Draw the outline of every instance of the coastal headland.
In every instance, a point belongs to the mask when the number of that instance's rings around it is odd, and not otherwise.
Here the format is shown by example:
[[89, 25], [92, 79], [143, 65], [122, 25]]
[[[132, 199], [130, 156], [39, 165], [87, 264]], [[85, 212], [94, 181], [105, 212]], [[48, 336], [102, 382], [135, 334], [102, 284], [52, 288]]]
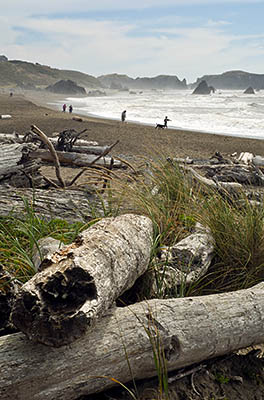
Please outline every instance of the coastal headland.
[[209, 158], [217, 151], [224, 155], [229, 155], [235, 152], [250, 152], [256, 155], [264, 156], [264, 140], [251, 139], [182, 130], [170, 129], [156, 129], [152, 126], [127, 122], [123, 123], [120, 121], [81, 116], [82, 123], [73, 119], [76, 114], [63, 113], [55, 104], [57, 100], [62, 100], [61, 96], [34, 91], [25, 91], [25, 94], [15, 94], [11, 97], [8, 92], [0, 94], [0, 115], [9, 114], [12, 118], [0, 120], [0, 133], [11, 133], [16, 132], [23, 134], [30, 130], [32, 124], [36, 125], [48, 135], [72, 128], [78, 132], [86, 128], [85, 136], [88, 140], [95, 141], [102, 145], [107, 145], [119, 140], [118, 145], [112, 150], [112, 154], [139, 157], [151, 157], [155, 155], [162, 155], [166, 157], [176, 157]]

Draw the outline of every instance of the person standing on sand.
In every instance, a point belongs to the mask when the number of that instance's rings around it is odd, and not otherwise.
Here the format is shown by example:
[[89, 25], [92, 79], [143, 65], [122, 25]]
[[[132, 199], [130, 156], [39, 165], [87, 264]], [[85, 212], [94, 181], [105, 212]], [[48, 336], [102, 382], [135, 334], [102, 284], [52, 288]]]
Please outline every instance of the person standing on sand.
[[126, 110], [124, 110], [121, 115], [121, 121], [124, 122], [125, 122], [126, 118]]
[[167, 124], [168, 121], [172, 121], [170, 119], [169, 120], [167, 116], [165, 116], [164, 123], [164, 128], [167, 128], [168, 127]]
[[67, 108], [66, 104], [63, 104], [62, 109], [64, 113], [66, 110], [66, 106]]
[[73, 106], [71, 104], [69, 107], [69, 113], [72, 113], [73, 109]]

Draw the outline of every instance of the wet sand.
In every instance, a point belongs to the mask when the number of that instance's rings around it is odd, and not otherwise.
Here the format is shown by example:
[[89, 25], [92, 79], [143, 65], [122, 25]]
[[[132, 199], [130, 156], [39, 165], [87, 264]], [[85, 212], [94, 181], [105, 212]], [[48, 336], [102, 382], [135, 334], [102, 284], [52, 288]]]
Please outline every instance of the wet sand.
[[153, 157], [157, 155], [163, 155], [167, 157], [178, 157], [205, 158], [211, 157], [217, 150], [224, 155], [248, 151], [264, 157], [264, 140], [240, 138], [236, 137], [188, 131], [171, 129], [162, 130], [149, 126], [133, 123], [81, 116], [82, 122], [74, 121], [73, 118], [76, 114], [63, 113], [54, 106], [46, 104], [50, 102], [55, 102], [63, 97], [47, 93], [29, 91], [24, 94], [14, 94], [11, 98], [8, 93], [0, 95], [0, 114], [10, 114], [13, 118], [0, 120], [0, 133], [11, 133], [15, 131], [21, 134], [28, 132], [32, 124], [36, 125], [48, 135], [67, 129], [73, 128], [78, 132], [86, 128], [88, 132], [82, 136], [89, 140], [96, 141], [101, 145], [109, 145], [119, 139], [119, 142], [112, 151], [112, 155], [141, 156]]

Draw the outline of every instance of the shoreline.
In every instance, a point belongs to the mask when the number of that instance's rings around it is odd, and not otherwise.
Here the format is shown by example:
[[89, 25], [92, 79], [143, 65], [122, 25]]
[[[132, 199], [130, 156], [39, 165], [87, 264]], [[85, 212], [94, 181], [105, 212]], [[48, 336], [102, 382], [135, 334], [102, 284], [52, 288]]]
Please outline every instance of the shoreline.
[[[64, 101], [65, 97], [51, 93], [33, 92], [29, 91], [21, 94], [15, 94], [11, 97], [7, 94], [0, 94], [0, 114], [9, 114], [13, 117], [8, 120], [0, 120], [0, 133], [11, 133], [15, 131], [22, 134], [27, 132], [32, 124], [36, 125], [48, 135], [67, 129], [74, 129], [78, 132], [86, 128], [88, 132], [82, 136], [89, 140], [96, 141], [101, 145], [109, 145], [119, 139], [119, 143], [112, 151], [113, 155], [150, 156], [159, 154], [169, 157], [209, 158], [217, 151], [226, 155], [248, 151], [256, 155], [264, 155], [264, 140], [197, 131], [171, 128], [164, 130], [155, 129], [155, 127], [137, 122], [129, 122], [123, 123], [118, 120], [85, 115], [73, 112], [72, 114], [62, 112], [55, 105], [49, 104], [53, 101]], [[74, 121], [72, 118], [77, 116], [82, 118], [82, 122]]]
[[[228, 129], [224, 124], [222, 131], [221, 126], [221, 122], [211, 130], [210, 127], [206, 127], [200, 128], [200, 126], [191, 127], [183, 121], [183, 126], [178, 120], [178, 125], [173, 125], [173, 122], [170, 122], [168, 129], [179, 131], [189, 132], [194, 133], [203, 133], [238, 138], [249, 139], [264, 140], [264, 132], [260, 129], [251, 131], [251, 127], [248, 128], [247, 131], [237, 129], [233, 131], [232, 128]], [[74, 99], [78, 99], [87, 98], [87, 96], [82, 95], [58, 95], [51, 93], [47, 95], [46, 91], [45, 96], [51, 96], [47, 98], [43, 105], [53, 109], [60, 110], [63, 103], [70, 104]], [[102, 115], [97, 114], [95, 109], [92, 113], [86, 111], [81, 108], [75, 114], [83, 117], [113, 121], [120, 121], [121, 112], [120, 110], [120, 115], [116, 113], [108, 116]], [[153, 127], [155, 128], [156, 122], [152, 120], [144, 121], [144, 119], [140, 121], [139, 120], [127, 119], [126, 121], [127, 123]], [[31, 97], [33, 101], [35, 100], [34, 91]], [[48, 104], [51, 103], [50, 98], [53, 97], [53, 104]], [[75, 107], [79, 107], [77, 103]]]
[[[66, 102], [66, 98], [61, 96], [62, 95], [46, 92], [45, 91], [44, 98], [40, 102], [39, 96], [36, 96], [36, 92], [32, 92], [29, 96], [24, 91], [24, 97], [40, 107], [45, 107], [50, 109], [54, 111], [61, 111], [58, 103], [56, 107], [55, 102], [54, 105], [50, 104], [51, 97], [55, 101], [63, 103]], [[263, 138], [258, 137], [254, 137], [240, 136], [234, 133], [226, 133], [212, 132], [204, 130], [195, 129], [178, 127], [170, 127], [169, 125], [168, 129], [179, 132], [186, 132], [204, 134], [222, 136], [232, 137], [236, 138], [245, 139], [264, 140]], [[89, 113], [73, 112], [73, 115], [86, 118], [95, 121], [105, 121], [109, 122], [111, 121], [116, 122], [120, 122], [120, 118], [112, 118], [101, 116], [95, 114]], [[138, 121], [135, 121], [127, 119], [125, 123], [141, 126], [145, 126], [155, 128], [156, 124], [147, 123]], [[78, 96], [71, 95], [72, 98], [81, 98], [79, 94]], [[41, 98], [43, 95], [41, 93]], [[86, 95], [82, 97], [87, 97]]]

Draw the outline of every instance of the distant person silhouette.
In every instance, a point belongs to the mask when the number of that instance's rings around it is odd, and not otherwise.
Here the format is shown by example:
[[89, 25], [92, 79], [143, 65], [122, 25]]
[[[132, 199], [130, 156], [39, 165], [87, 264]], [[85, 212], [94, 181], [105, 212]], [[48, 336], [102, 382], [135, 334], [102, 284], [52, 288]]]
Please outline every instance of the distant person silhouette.
[[66, 106], [67, 108], [66, 104], [63, 104], [62, 109], [64, 113], [66, 110]]
[[72, 113], [73, 109], [73, 106], [71, 104], [69, 107], [69, 113]]
[[164, 128], [167, 128], [168, 127], [167, 124], [168, 121], [172, 121], [166, 116], [165, 115], [164, 124]]
[[126, 118], [126, 110], [124, 110], [121, 115], [121, 121], [124, 122], [125, 122]]

